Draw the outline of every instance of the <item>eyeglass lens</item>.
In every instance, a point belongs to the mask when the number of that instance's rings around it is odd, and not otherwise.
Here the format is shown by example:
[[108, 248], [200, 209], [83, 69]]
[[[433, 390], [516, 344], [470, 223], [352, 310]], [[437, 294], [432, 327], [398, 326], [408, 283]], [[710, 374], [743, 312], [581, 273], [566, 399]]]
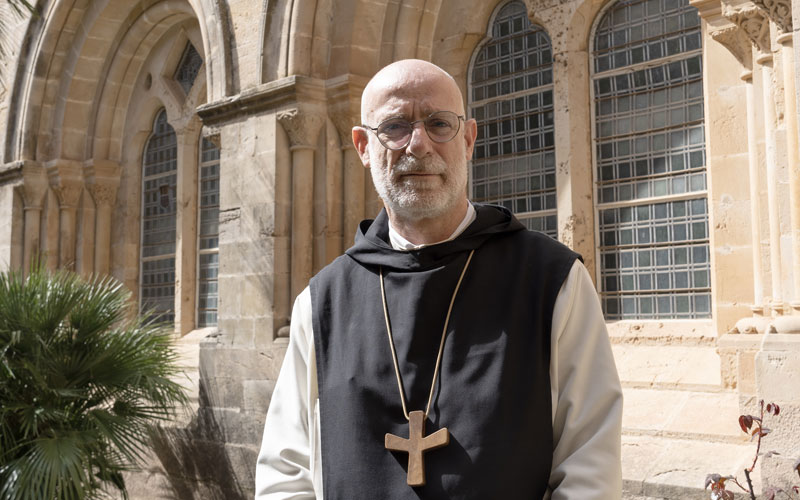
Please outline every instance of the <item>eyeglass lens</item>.
[[[456, 113], [448, 111], [439, 111], [428, 116], [422, 121], [429, 138], [435, 142], [446, 142], [452, 140], [458, 132], [460, 125], [460, 118]], [[384, 145], [391, 149], [399, 149], [406, 146], [410, 141], [413, 130], [413, 123], [400, 117], [382, 122], [377, 128], [377, 136]]]

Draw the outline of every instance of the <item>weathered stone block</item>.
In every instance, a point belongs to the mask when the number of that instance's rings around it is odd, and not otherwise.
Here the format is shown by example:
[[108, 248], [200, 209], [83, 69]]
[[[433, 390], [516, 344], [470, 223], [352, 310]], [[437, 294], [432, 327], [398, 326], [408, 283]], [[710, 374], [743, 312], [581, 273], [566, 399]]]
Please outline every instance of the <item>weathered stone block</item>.
[[246, 380], [242, 382], [243, 402], [242, 407], [244, 411], [253, 413], [266, 415], [275, 386], [275, 380]]
[[243, 404], [243, 397], [242, 380], [228, 377], [218, 377], [214, 378], [203, 378], [200, 383], [200, 404], [205, 407], [230, 408], [241, 408]]
[[265, 414], [247, 413], [238, 409], [222, 408], [210, 408], [206, 407], [198, 409], [198, 417], [192, 428], [195, 434], [191, 437], [214, 441], [251, 446], [256, 446], [260, 443], [263, 429]]
[[221, 377], [228, 377], [243, 380], [253, 380], [275, 378], [272, 374], [277, 374], [283, 361], [284, 349], [265, 349], [257, 351], [251, 348], [238, 348], [217, 344], [202, 344], [200, 350], [200, 371], [202, 379]]
[[765, 426], [773, 430], [762, 442], [762, 449], [778, 451], [779, 456], [765, 457], [762, 470], [762, 479], [764, 484], [785, 488], [794, 484], [800, 484], [800, 477], [791, 469], [791, 465], [800, 458], [800, 335], [784, 334], [770, 334], [765, 337], [761, 351], [755, 356], [756, 370], [756, 386], [759, 398], [768, 403], [777, 403], [781, 409], [779, 416], [766, 416]]
[[748, 413], [753, 411], [751, 404], [756, 394], [755, 356], [760, 347], [764, 335], [754, 334], [725, 334], [718, 340], [718, 349], [721, 360], [723, 381], [727, 387], [736, 387], [740, 398], [740, 403], [747, 402], [747, 405], [740, 405], [740, 413]]

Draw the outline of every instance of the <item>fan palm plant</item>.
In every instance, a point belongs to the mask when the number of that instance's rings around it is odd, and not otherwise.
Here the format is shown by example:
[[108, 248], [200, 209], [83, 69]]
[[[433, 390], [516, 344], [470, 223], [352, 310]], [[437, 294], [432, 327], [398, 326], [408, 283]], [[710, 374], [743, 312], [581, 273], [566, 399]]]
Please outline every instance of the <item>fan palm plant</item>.
[[0, 0], [0, 91], [6, 87], [7, 79], [7, 69], [2, 67], [6, 64], [6, 60], [14, 53], [15, 45], [20, 42], [13, 35], [13, 28], [25, 15], [37, 16], [37, 12], [33, 4], [27, 0]]
[[132, 312], [129, 291], [111, 277], [86, 281], [67, 271], [50, 272], [37, 265], [25, 279], [17, 272], [0, 273], [0, 498], [12, 500], [98, 498], [115, 487], [127, 498], [122, 472], [135, 469], [147, 447], [150, 425], [171, 418], [187, 399], [181, 386], [172, 379], [179, 373], [170, 333], [164, 328], [144, 321]]

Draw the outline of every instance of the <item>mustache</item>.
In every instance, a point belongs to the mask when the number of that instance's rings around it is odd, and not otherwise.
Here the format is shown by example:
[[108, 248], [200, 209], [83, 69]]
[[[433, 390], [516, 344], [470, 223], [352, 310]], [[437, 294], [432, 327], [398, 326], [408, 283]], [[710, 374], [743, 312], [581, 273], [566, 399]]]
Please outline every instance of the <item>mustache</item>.
[[396, 179], [398, 176], [421, 173], [430, 174], [443, 174], [446, 170], [446, 166], [442, 160], [432, 157], [427, 157], [420, 159], [410, 155], [403, 155], [400, 159], [392, 168], [392, 177]]

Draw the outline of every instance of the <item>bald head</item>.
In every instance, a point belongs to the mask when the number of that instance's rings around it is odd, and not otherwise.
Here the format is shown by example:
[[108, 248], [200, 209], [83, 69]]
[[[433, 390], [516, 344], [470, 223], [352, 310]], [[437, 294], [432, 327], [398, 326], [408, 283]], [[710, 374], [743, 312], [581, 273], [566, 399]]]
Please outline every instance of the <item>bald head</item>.
[[380, 70], [369, 82], [363, 91], [361, 103], [361, 113], [362, 123], [373, 125], [375, 121], [373, 114], [375, 109], [388, 102], [395, 97], [401, 98], [422, 96], [434, 89], [448, 101], [446, 109], [453, 111], [460, 115], [464, 114], [463, 98], [457, 83], [451, 75], [436, 65], [426, 61], [415, 59], [406, 59], [389, 64]]

